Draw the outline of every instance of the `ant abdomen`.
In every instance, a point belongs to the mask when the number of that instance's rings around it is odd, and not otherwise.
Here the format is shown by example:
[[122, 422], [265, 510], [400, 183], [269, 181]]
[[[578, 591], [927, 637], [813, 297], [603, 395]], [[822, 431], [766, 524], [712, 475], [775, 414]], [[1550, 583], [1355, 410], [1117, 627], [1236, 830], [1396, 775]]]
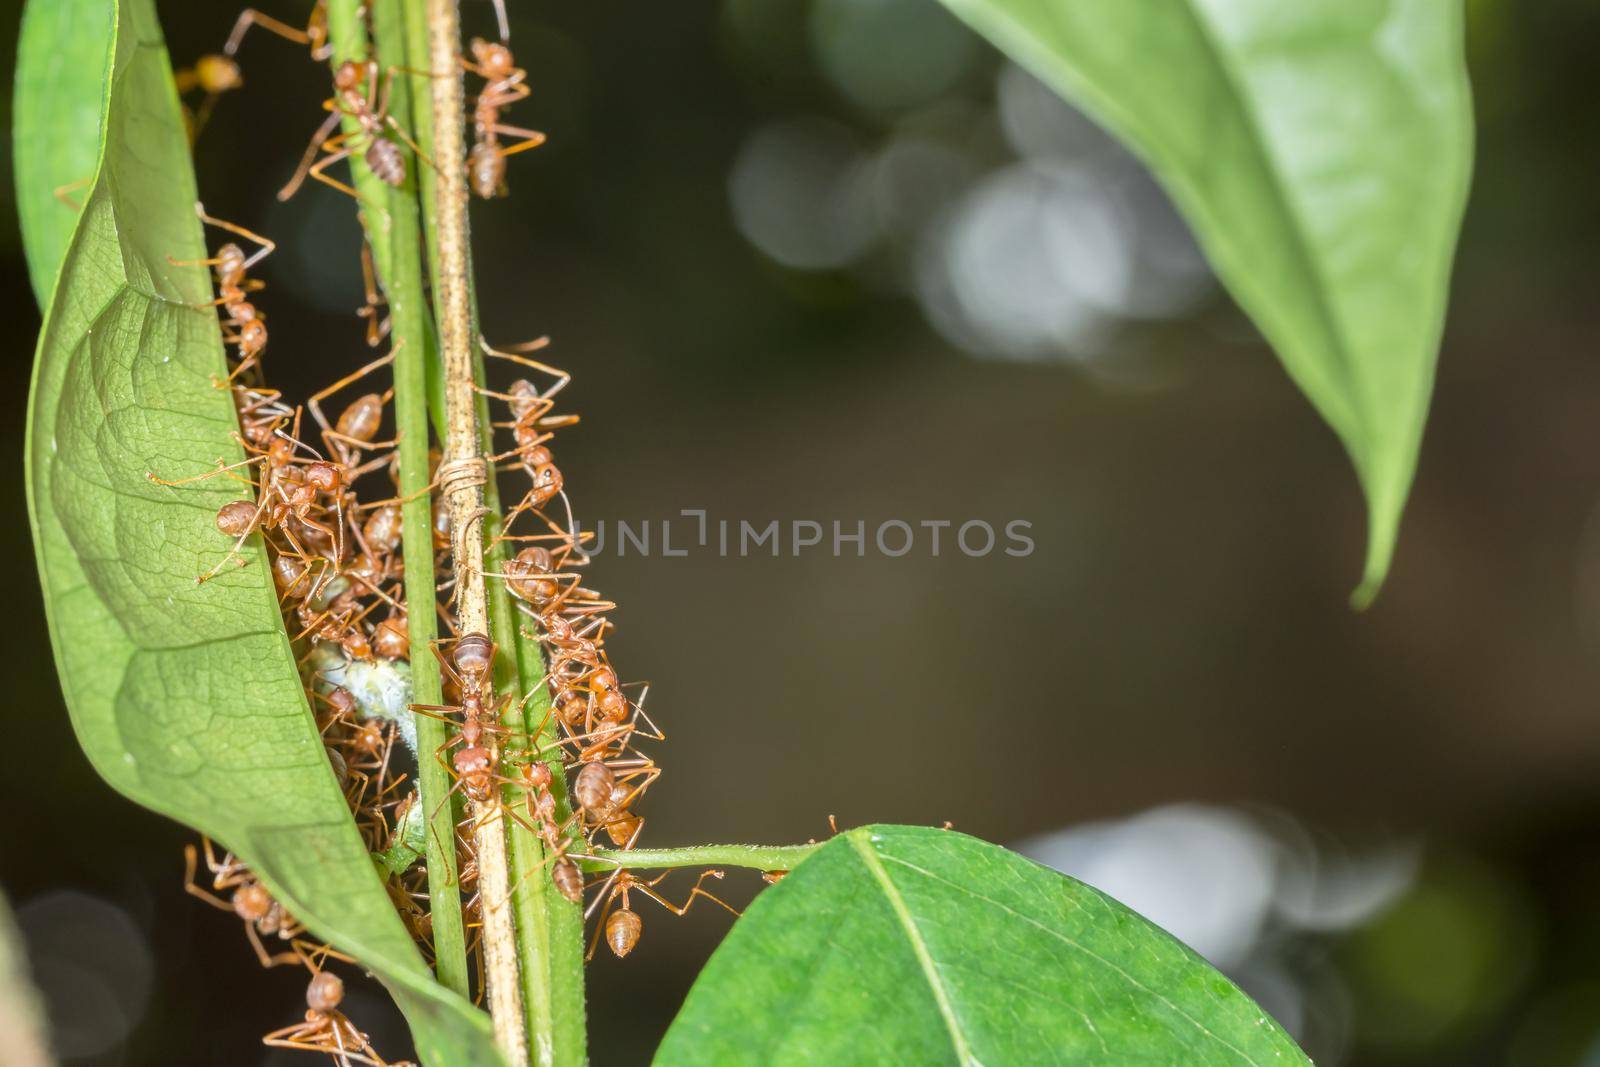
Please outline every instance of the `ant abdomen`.
[[617, 908], [607, 918], [605, 924], [606, 941], [613, 953], [619, 958], [626, 957], [638, 943], [642, 930], [642, 921], [638, 914], [626, 908]]
[[372, 173], [388, 185], [398, 187], [404, 183], [406, 175], [405, 158], [399, 146], [383, 137], [375, 137], [365, 153], [365, 160]]

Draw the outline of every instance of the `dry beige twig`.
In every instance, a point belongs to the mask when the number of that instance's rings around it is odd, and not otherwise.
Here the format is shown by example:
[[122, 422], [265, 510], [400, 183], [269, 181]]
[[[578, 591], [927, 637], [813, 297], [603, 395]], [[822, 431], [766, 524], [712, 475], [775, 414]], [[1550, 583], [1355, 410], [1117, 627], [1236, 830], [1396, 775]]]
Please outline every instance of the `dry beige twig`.
[[[451, 520], [458, 623], [461, 633], [490, 633], [483, 564], [483, 487], [489, 475], [478, 426], [471, 327], [463, 94], [456, 0], [427, 0], [430, 69], [440, 73], [431, 78], [437, 176], [437, 261], [434, 279], [445, 380], [447, 435], [440, 477]], [[497, 797], [473, 808], [486, 986], [497, 1043], [511, 1067], [526, 1067], [528, 1054], [510, 888], [504, 818]]]

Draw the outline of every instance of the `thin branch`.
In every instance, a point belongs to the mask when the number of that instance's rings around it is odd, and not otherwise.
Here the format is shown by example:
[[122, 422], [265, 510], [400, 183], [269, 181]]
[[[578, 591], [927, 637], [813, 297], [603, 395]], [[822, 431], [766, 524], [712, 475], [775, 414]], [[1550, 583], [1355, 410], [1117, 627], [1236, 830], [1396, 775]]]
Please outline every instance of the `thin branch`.
[[[463, 89], [460, 71], [460, 34], [455, 0], [429, 0], [427, 10], [434, 143], [432, 148], [437, 169], [436, 260], [433, 278], [444, 372], [447, 433], [440, 475], [450, 517], [458, 626], [461, 632], [491, 634], [485, 593], [482, 523], [486, 513], [482, 489], [488, 477], [478, 419], [470, 304]], [[502, 801], [498, 796], [472, 805], [488, 1001], [498, 1044], [511, 1067], [528, 1064], [527, 1030], [523, 1010]]]
[[[524, 1001], [532, 1055], [541, 1067], [581, 1066], [586, 1060], [582, 908], [559, 894], [549, 876], [550, 864], [541, 840], [520, 823], [508, 824], [514, 921], [519, 944]], [[557, 822], [564, 822], [570, 813], [562, 757], [554, 720], [548, 713], [547, 665], [537, 638], [517, 625], [517, 616], [504, 583], [490, 583], [486, 589], [491, 630], [510, 653], [497, 658], [496, 682], [499, 692], [514, 689], [525, 696], [506, 707], [504, 724], [517, 734], [540, 728], [539, 750], [548, 752]], [[429, 33], [421, 0], [407, 8], [407, 61], [414, 100], [431, 98]], [[492, 573], [503, 572], [507, 543], [495, 538], [501, 501], [492, 476], [484, 486], [485, 567]], [[420, 171], [424, 228], [430, 249], [438, 250], [438, 175], [431, 167]], [[434, 139], [431, 109], [417, 109], [414, 134], [431, 156]], [[479, 396], [478, 417], [484, 453], [495, 451], [487, 397]], [[473, 276], [465, 276], [471, 337], [479, 334]], [[506, 785], [504, 801], [516, 811], [525, 807], [526, 797], [518, 786]], [[481, 348], [474, 347], [474, 372], [479, 385], [486, 382]]]
[[[400, 480], [404, 577], [407, 604], [427, 606], [407, 613], [408, 637], [413, 659], [421, 658], [412, 673], [415, 701], [435, 705], [442, 703], [441, 680], [426, 649], [437, 636], [437, 616], [431, 608], [435, 586], [431, 506], [425, 488], [429, 480], [426, 354], [431, 339], [419, 252], [419, 222], [414, 188], [392, 189], [377, 177], [359, 154], [351, 159], [353, 183], [362, 198], [362, 215], [391, 315]], [[469, 992], [464, 927], [454, 845], [454, 816], [447, 798], [451, 787], [449, 775], [436, 759], [418, 759], [419, 798], [430, 821], [426, 852], [435, 971], [441, 983], [466, 997]], [[330, 7], [330, 36], [334, 46], [333, 63], [365, 60], [370, 52], [357, 0], [336, 0]], [[444, 744], [449, 727], [435, 717], [414, 715], [419, 754], [432, 753]], [[376, 11], [374, 21], [380, 54], [397, 50], [396, 25], [391, 4]], [[408, 118], [408, 99], [400, 92], [391, 97], [391, 110], [403, 125]]]
[[726, 866], [749, 868], [766, 872], [786, 872], [793, 869], [816, 852], [824, 844], [814, 843], [786, 846], [741, 845], [737, 844], [693, 846], [678, 848], [638, 849], [624, 851], [612, 850], [594, 850], [579, 859], [580, 866], [589, 871], [608, 871], [621, 867], [632, 869]]

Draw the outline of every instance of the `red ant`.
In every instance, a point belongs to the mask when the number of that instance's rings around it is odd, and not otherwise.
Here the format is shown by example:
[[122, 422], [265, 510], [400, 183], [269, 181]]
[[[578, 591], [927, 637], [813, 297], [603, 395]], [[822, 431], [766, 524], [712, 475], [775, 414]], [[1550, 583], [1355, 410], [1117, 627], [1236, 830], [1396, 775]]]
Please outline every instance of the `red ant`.
[[[223, 900], [196, 883], [197, 852], [193, 844], [185, 847], [185, 891], [218, 909], [234, 914], [243, 921], [247, 937], [262, 966], [268, 968], [279, 965], [307, 962], [305, 953], [317, 947], [299, 939], [305, 928], [288, 913], [245, 865], [229, 854], [219, 861], [216, 857], [209, 839], [202, 838], [206, 864], [212, 875], [212, 890], [232, 890], [231, 900]], [[294, 950], [274, 955], [268, 953], [260, 938], [274, 935], [290, 944]]]
[[[500, 112], [531, 94], [525, 82], [527, 71], [515, 65], [510, 47], [503, 42], [489, 42], [476, 37], [470, 44], [473, 61], [462, 59], [462, 67], [486, 80], [474, 106], [474, 126], [475, 140], [468, 157], [470, 182], [475, 194], [484, 199], [507, 195], [506, 160], [509, 156], [543, 145], [547, 137], [541, 132], [500, 123]], [[500, 143], [501, 134], [522, 139], [508, 146]]]
[[412, 1067], [409, 1063], [388, 1063], [374, 1050], [367, 1036], [353, 1025], [338, 1009], [344, 998], [344, 983], [334, 973], [314, 967], [306, 995], [307, 1008], [304, 1021], [270, 1032], [262, 1038], [266, 1046], [327, 1053], [343, 1067], [362, 1063], [371, 1067]]
[[597, 879], [594, 884], [603, 884], [601, 891], [587, 911], [586, 918], [598, 908], [602, 908], [600, 921], [585, 958], [592, 959], [602, 932], [609, 947], [618, 958], [626, 957], [636, 945], [642, 932], [642, 918], [630, 908], [629, 893], [635, 890], [649, 897], [681, 918], [699, 896], [716, 903], [737, 917], [741, 912], [701, 887], [707, 877], [724, 878], [721, 870], [703, 871], [682, 906], [674, 905], [655, 891], [654, 887], [673, 872], [668, 871], [650, 880], [641, 879], [628, 870], [620, 868], [604, 879]]
[[173, 266], [213, 266], [218, 294], [217, 299], [197, 306], [203, 308], [221, 306], [233, 333], [224, 333], [224, 342], [238, 346], [239, 364], [229, 376], [230, 382], [248, 369], [259, 366], [259, 358], [267, 343], [268, 333], [263, 316], [247, 298], [247, 294], [264, 288], [264, 282], [246, 277], [248, 270], [276, 249], [275, 242], [237, 225], [209, 216], [200, 202], [195, 205], [197, 215], [204, 223], [223, 229], [252, 241], [261, 247], [247, 257], [238, 245], [231, 242], [224, 244], [214, 257], [197, 260], [179, 260], [167, 257]]
[[[422, 160], [427, 161], [426, 155], [388, 111], [393, 78], [400, 68], [390, 68], [384, 78], [381, 95], [378, 90], [379, 74], [375, 60], [341, 62], [334, 75], [335, 95], [324, 102], [323, 107], [331, 113], [315, 134], [291, 181], [277, 194], [279, 201], [291, 198], [308, 175], [360, 200], [356, 189], [325, 174], [326, 168], [361, 151], [368, 167], [382, 182], [398, 188], [406, 179], [406, 161], [399, 146], [383, 134], [390, 129]], [[333, 136], [333, 130], [345, 116], [355, 119], [358, 130]], [[319, 152], [326, 152], [327, 156], [313, 163]]]

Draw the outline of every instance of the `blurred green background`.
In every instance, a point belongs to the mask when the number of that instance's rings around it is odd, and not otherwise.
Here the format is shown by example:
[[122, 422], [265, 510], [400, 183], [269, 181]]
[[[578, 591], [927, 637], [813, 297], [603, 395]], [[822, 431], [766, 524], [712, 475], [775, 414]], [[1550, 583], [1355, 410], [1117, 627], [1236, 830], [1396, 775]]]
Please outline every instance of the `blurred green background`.
[[[656, 523], [654, 554], [604, 552], [591, 577], [622, 605], [612, 649], [625, 678], [649, 679], [667, 776], [650, 792], [648, 842], [792, 841], [827, 835], [828, 820], [941, 823], [1024, 850], [1123, 898], [1212, 958], [1279, 1017], [1321, 1065], [1600, 1065], [1600, 510], [1600, 361], [1595, 358], [1600, 121], [1592, 82], [1600, 9], [1582, 0], [1469, 3], [1479, 158], [1423, 461], [1388, 589], [1366, 615], [1345, 608], [1362, 554], [1363, 506], [1341, 449], [1206, 272], [1182, 226], [1137, 163], [927, 0], [728, 0], [667, 5], [535, 5], [512, 0], [513, 44], [535, 91], [512, 119], [549, 132], [549, 145], [510, 163], [511, 198], [473, 208], [485, 330], [496, 341], [551, 334], [583, 424], [558, 443], [569, 490], [585, 524]], [[183, 830], [120, 800], [99, 782], [74, 744], [50, 664], [20, 482], [25, 389], [37, 323], [10, 203], [0, 215], [0, 269], [13, 358], [4, 361], [8, 639], [1, 647], [13, 737], [0, 779], [0, 883], [15, 905], [66, 1063], [298, 1063], [255, 1042], [303, 1011], [301, 979], [256, 968], [235, 922], [181, 892]], [[319, 117], [328, 77], [294, 46], [263, 34], [244, 45], [245, 90], [222, 100], [196, 151], [206, 205], [281, 242], [263, 267], [272, 382], [303, 393], [362, 361], [357, 227], [348, 200], [322, 187], [274, 201]], [[635, 955], [589, 969], [594, 1062], [642, 1063], [727, 925], [724, 915], [654, 911]], [[819, 548], [781, 557], [662, 556], [658, 524], [673, 518], [675, 546], [694, 531], [681, 509], [705, 509], [713, 521], [867, 523], [867, 555]], [[900, 559], [876, 552], [869, 531], [889, 521], [1029, 521], [1036, 549], [1024, 559], [918, 547]], [[232, 4], [160, 2], [175, 63], [218, 48], [234, 22]], [[405, 1041], [379, 992], [356, 989], [349, 1012], [397, 1057]], [[13, 53], [19, 4], [0, 1], [5, 53]], [[492, 31], [487, 0], [466, 0], [471, 27]], [[270, 0], [265, 9], [294, 22], [308, 3]], [[730, 896], [747, 899], [759, 882], [730, 874]]]

